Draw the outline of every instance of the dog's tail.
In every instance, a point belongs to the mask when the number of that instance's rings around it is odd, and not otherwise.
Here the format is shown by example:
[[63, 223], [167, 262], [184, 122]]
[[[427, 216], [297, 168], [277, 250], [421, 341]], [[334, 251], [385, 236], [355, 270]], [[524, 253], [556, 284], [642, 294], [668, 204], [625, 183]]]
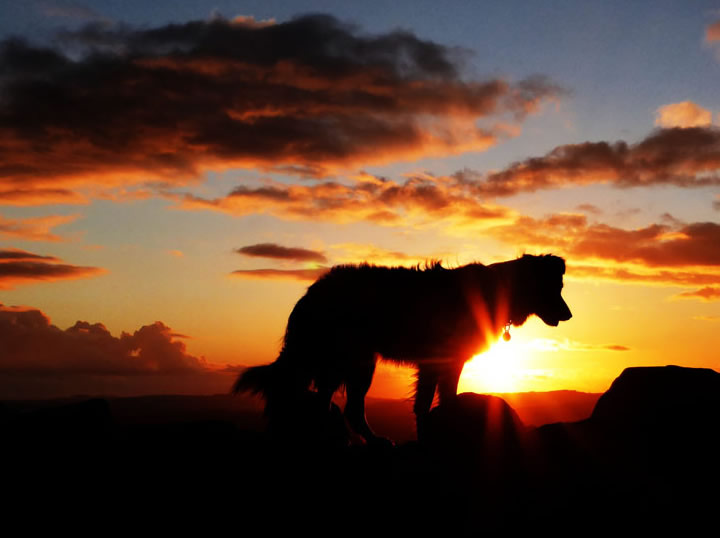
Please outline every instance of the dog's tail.
[[297, 360], [293, 360], [286, 350], [282, 350], [276, 362], [265, 365], [249, 367], [239, 375], [231, 390], [231, 394], [248, 393], [261, 396], [265, 401], [265, 411], [266, 415], [278, 414], [291, 407], [297, 397], [309, 388], [311, 380], [310, 373]]
[[238, 376], [231, 390], [232, 394], [248, 393], [262, 396], [266, 399], [273, 391], [273, 385], [276, 385], [277, 371], [277, 362], [270, 364], [248, 368]]

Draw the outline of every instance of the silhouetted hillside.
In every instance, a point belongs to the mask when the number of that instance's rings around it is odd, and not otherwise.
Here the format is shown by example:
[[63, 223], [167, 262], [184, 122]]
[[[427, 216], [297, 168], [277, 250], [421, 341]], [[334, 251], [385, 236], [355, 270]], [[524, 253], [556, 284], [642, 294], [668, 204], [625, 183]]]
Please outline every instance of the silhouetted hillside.
[[[687, 528], [698, 521], [712, 521], [718, 505], [720, 434], [720, 374], [711, 370], [670, 367], [626, 369], [598, 402], [590, 418], [529, 428], [508, 402], [498, 397], [468, 393], [432, 410], [425, 443], [400, 441], [394, 449], [343, 444], [344, 426], [336, 413], [305, 420], [301, 408], [285, 436], [265, 436], [260, 401], [226, 396], [81, 399], [46, 402], [6, 402], [0, 408], [4, 460], [13, 462], [7, 473], [6, 490], [33, 496], [34, 506], [44, 498], [68, 510], [82, 504], [84, 510], [114, 518], [113, 508], [133, 499], [134, 504], [123, 510], [124, 519], [145, 516], [174, 522], [195, 515], [205, 522], [226, 516], [240, 531], [270, 534], [311, 527], [316, 533], [372, 532], [455, 535], [547, 529], [562, 532], [636, 527], [660, 529], [675, 519]], [[407, 401], [368, 400], [368, 412], [384, 434], [413, 427]], [[592, 396], [568, 392], [553, 401], [574, 400], [585, 406]], [[528, 408], [543, 397], [529, 393], [515, 399]], [[64, 490], [71, 485], [81, 492], [73, 497]], [[410, 425], [398, 430], [398, 420]]]

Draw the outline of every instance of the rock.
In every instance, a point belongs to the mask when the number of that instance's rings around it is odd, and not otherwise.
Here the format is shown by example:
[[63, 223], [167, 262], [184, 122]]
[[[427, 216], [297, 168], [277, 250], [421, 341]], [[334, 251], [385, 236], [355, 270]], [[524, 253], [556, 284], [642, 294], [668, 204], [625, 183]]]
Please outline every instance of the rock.
[[520, 461], [525, 427], [513, 409], [500, 397], [471, 393], [459, 394], [452, 402], [440, 405], [431, 410], [426, 425], [425, 443], [432, 451], [450, 458], [461, 466], [471, 462], [495, 474], [501, 474], [507, 469], [517, 465]]
[[701, 425], [705, 427], [720, 426], [720, 374], [710, 369], [673, 366], [663, 367], [639, 367], [627, 368], [612, 384], [610, 388], [598, 401], [591, 416], [592, 422], [610, 424], [620, 427], [669, 427], [696, 428]]

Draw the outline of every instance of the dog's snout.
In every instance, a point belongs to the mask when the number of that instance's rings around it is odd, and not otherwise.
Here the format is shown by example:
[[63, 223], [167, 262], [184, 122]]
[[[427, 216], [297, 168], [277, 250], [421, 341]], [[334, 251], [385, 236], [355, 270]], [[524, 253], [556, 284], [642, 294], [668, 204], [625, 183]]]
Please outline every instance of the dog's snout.
[[572, 318], [572, 314], [569, 308], [563, 299], [561, 299], [562, 305], [562, 309], [563, 313], [560, 317], [560, 321], [567, 321]]

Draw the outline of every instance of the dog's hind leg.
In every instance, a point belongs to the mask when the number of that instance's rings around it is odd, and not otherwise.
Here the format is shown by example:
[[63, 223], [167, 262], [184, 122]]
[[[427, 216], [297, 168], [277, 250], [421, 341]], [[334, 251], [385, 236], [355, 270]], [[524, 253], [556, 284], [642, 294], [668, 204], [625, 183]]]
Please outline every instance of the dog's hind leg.
[[388, 439], [376, 435], [368, 425], [365, 414], [365, 397], [370, 387], [376, 366], [376, 360], [374, 359], [355, 361], [349, 366], [346, 378], [346, 386], [347, 400], [344, 413], [348, 423], [354, 432], [362, 436], [368, 444], [393, 444]]
[[419, 365], [418, 367], [415, 397], [413, 409], [416, 416], [416, 428], [418, 440], [422, 440], [424, 436], [424, 426], [432, 404], [438, 383], [438, 374], [435, 368], [424, 365]]
[[464, 366], [464, 362], [449, 362], [443, 369], [440, 375], [438, 383], [438, 389], [440, 404], [447, 403], [456, 397], [459, 380]]

